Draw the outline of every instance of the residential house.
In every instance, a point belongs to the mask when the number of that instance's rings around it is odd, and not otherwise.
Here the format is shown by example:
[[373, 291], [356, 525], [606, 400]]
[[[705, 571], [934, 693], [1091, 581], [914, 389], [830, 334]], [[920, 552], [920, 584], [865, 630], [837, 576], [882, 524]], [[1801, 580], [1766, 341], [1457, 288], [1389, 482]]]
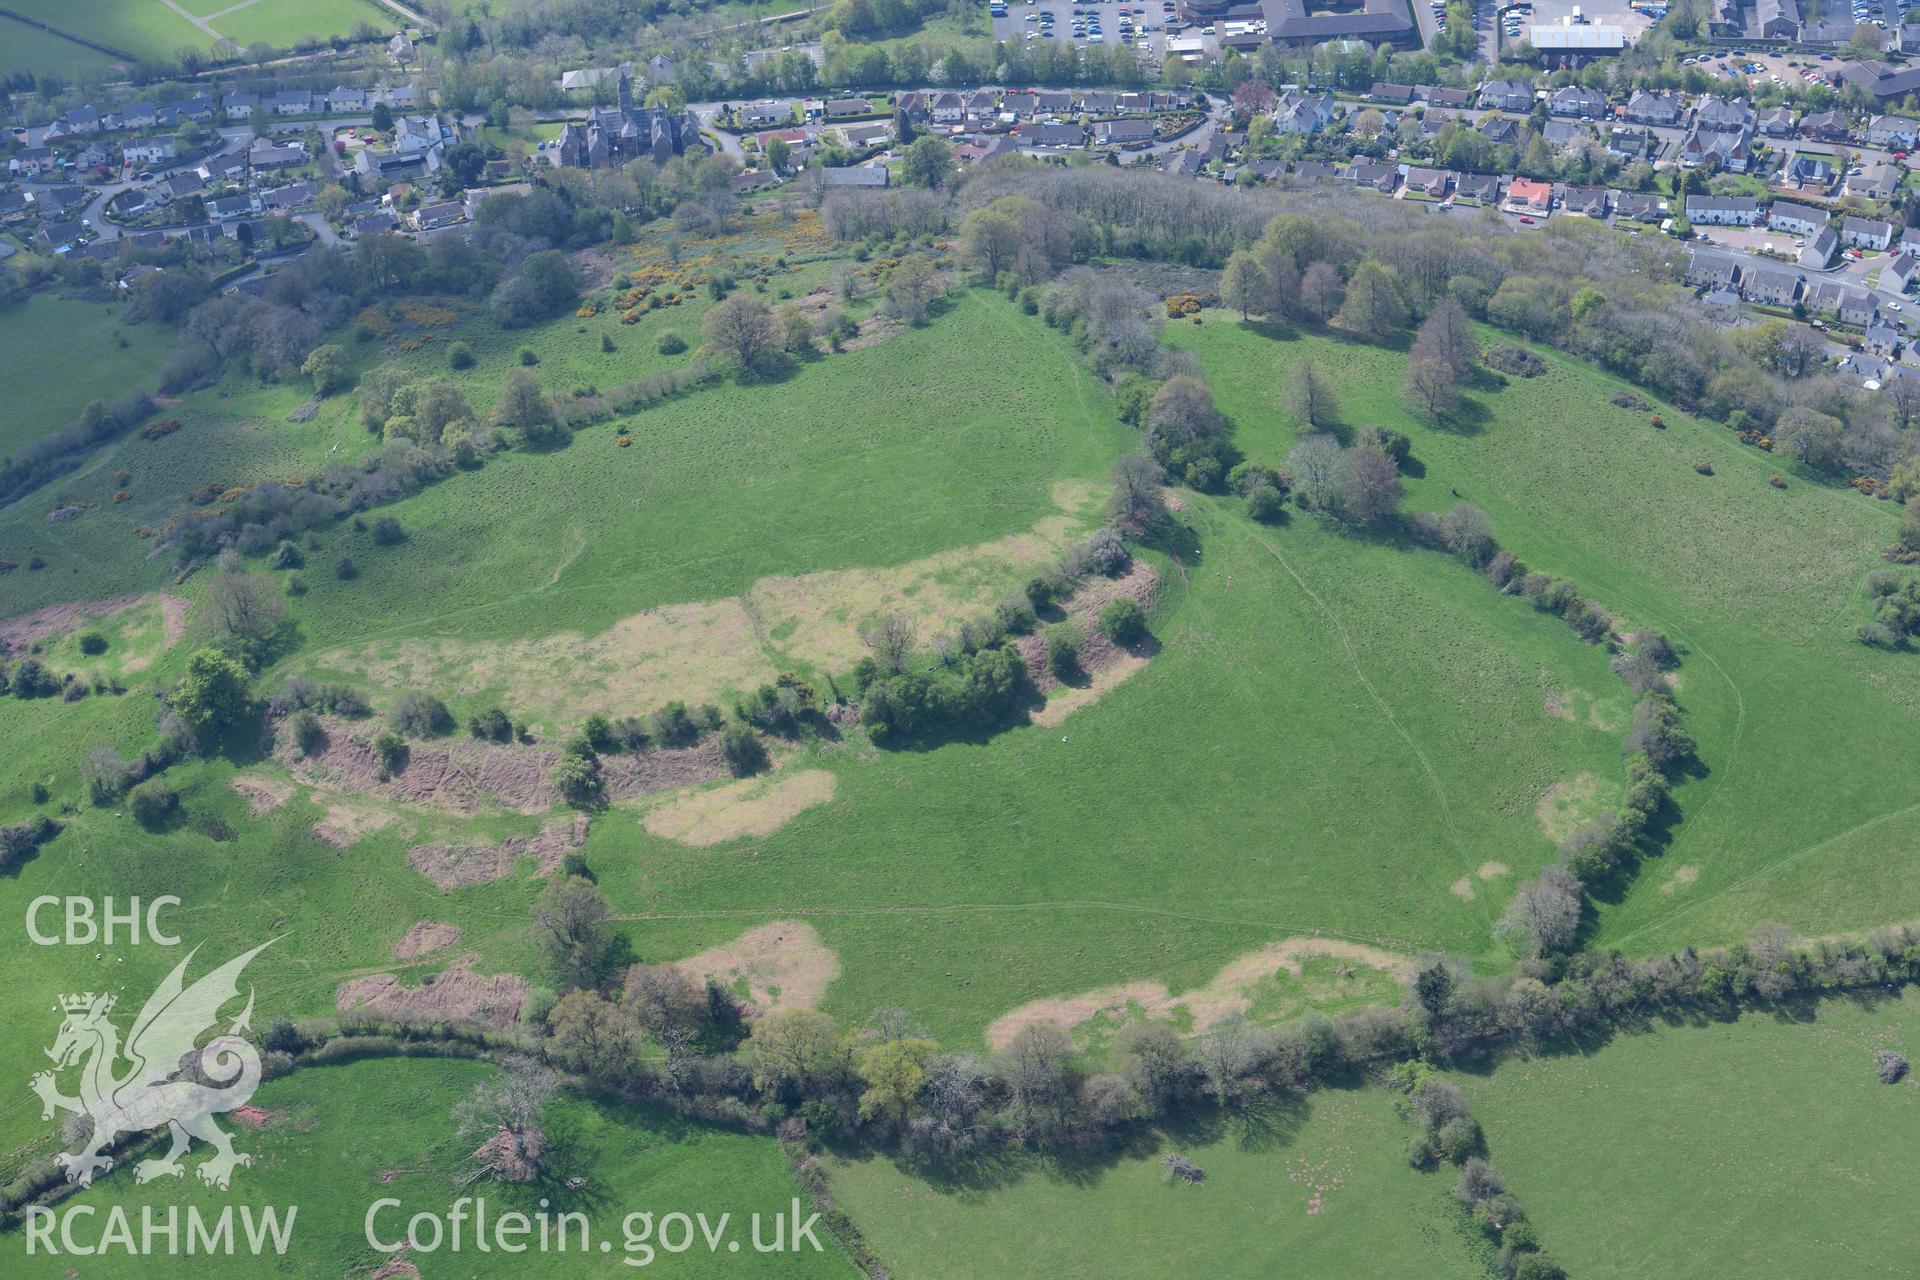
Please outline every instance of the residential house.
[[1782, 138], [1793, 135], [1796, 130], [1796, 121], [1794, 113], [1790, 107], [1780, 106], [1761, 112], [1758, 116], [1756, 123], [1757, 130], [1767, 137]]
[[346, 113], [361, 113], [368, 110], [369, 106], [366, 92], [362, 89], [338, 86], [327, 93], [330, 111]]
[[1071, 113], [1073, 109], [1073, 98], [1070, 92], [1057, 90], [1039, 90], [1036, 95], [1038, 112], [1043, 115], [1056, 116], [1063, 116]]
[[33, 201], [27, 193], [18, 191], [0, 192], [0, 224], [7, 224], [24, 219], [33, 208]]
[[80, 136], [97, 134], [101, 132], [104, 126], [103, 118], [98, 109], [89, 104], [73, 108], [64, 114], [59, 120], [61, 136]]
[[1887, 115], [1877, 115], [1870, 120], [1866, 133], [1868, 145], [1911, 150], [1920, 136], [1920, 122], [1904, 117]]
[[1656, 137], [1650, 129], [1630, 126], [1615, 126], [1610, 131], [1607, 153], [1621, 159], [1632, 160], [1646, 157], [1654, 146]]
[[1410, 167], [1405, 176], [1405, 189], [1408, 195], [1417, 195], [1437, 200], [1445, 198], [1450, 188], [1452, 176], [1449, 171], [1422, 167]]
[[404, 67], [413, 61], [415, 54], [414, 45], [404, 32], [397, 32], [387, 44], [388, 56], [398, 65]]
[[122, 107], [107, 118], [112, 128], [130, 130], [141, 130], [156, 127], [158, 120], [158, 109], [152, 104], [143, 102]]
[[1112, 113], [1118, 111], [1118, 94], [1104, 91], [1083, 91], [1078, 96], [1078, 105], [1081, 113], [1089, 116]]
[[1797, 300], [1802, 281], [1800, 274], [1784, 268], [1760, 266], [1744, 273], [1740, 288], [1747, 300], [1762, 305], [1789, 308]]
[[230, 121], [247, 120], [254, 109], [262, 104], [258, 95], [239, 92], [229, 92], [221, 98], [223, 116]]
[[1685, 202], [1685, 214], [1689, 222], [1699, 225], [1721, 225], [1754, 226], [1759, 218], [1758, 202], [1753, 197], [1738, 197], [1699, 195], [1688, 195]]
[[1696, 249], [1691, 254], [1684, 275], [1684, 280], [1689, 286], [1713, 289], [1737, 287], [1741, 278], [1741, 261], [1730, 254], [1704, 249]]
[[1669, 127], [1677, 125], [1682, 113], [1681, 101], [1677, 95], [1665, 92], [1651, 92], [1642, 90], [1634, 93], [1625, 107], [1625, 118], [1635, 123], [1652, 126]]
[[133, 165], [151, 165], [175, 158], [178, 148], [177, 139], [170, 137], [151, 137], [129, 143], [123, 147], [123, 155], [127, 163]]
[[1552, 187], [1548, 182], [1516, 176], [1508, 183], [1505, 207], [1519, 212], [1542, 215], [1550, 213], [1552, 201]]
[[305, 207], [313, 203], [317, 194], [315, 186], [311, 181], [303, 181], [265, 192], [261, 196], [265, 208], [279, 212], [284, 212]]
[[1920, 89], [1920, 64], [1895, 67], [1881, 61], [1863, 60], [1837, 63], [1836, 75], [1850, 84], [1859, 86], [1883, 102], [1904, 97]]
[[[1324, 162], [1310, 161], [1302, 161], [1294, 166], [1293, 176], [1297, 184], [1308, 185], [1330, 181], [1342, 175], [1336, 166]], [[1255, 161], [1256, 166], [1265, 162]]]
[[676, 63], [664, 54], [656, 54], [647, 61], [647, 75], [649, 83], [656, 85], [671, 84], [677, 81], [678, 72]]
[[79, 241], [89, 233], [83, 223], [77, 220], [67, 221], [43, 221], [34, 239], [36, 248], [41, 251], [59, 254], [67, 252]]
[[1520, 122], [1506, 116], [1494, 115], [1484, 120], [1481, 125], [1481, 132], [1491, 142], [1497, 145], [1517, 145], [1523, 128]]
[[1087, 135], [1084, 127], [1078, 124], [1030, 124], [1022, 124], [1015, 132], [1014, 136], [1022, 146], [1050, 149], [1077, 149], [1086, 145]]
[[1094, 125], [1094, 141], [1099, 145], [1130, 147], [1146, 145], [1153, 141], [1154, 131], [1152, 123], [1148, 120], [1130, 119], [1097, 121]]
[[1905, 175], [1905, 169], [1888, 161], [1863, 166], [1861, 173], [1850, 175], [1846, 181], [1846, 194], [1870, 200], [1882, 201], [1891, 199], [1899, 187]]
[[1709, 94], [1702, 97], [1696, 105], [1692, 124], [1697, 128], [1750, 131], [1754, 126], [1754, 111], [1746, 98], [1728, 99]]
[[1916, 274], [1920, 272], [1920, 259], [1903, 253], [1894, 255], [1880, 273], [1878, 283], [1880, 288], [1903, 293], [1913, 286]]
[[888, 170], [881, 165], [863, 165], [817, 170], [823, 188], [886, 188], [889, 184]]
[[381, 209], [375, 212], [362, 215], [355, 218], [352, 224], [353, 234], [357, 238], [395, 231], [401, 225], [398, 216], [390, 210]]
[[1501, 185], [1499, 176], [1490, 174], [1469, 174], [1463, 173], [1456, 176], [1455, 185], [1456, 200], [1474, 202], [1486, 205], [1495, 205], [1499, 202]]
[[453, 200], [423, 205], [412, 215], [411, 222], [415, 231], [429, 231], [464, 221], [467, 215], [464, 201]]
[[1164, 172], [1176, 177], [1199, 178], [1205, 170], [1206, 160], [1200, 153], [1190, 150], [1183, 150], [1168, 156], [1162, 167]]
[[1482, 85], [1477, 100], [1479, 109], [1525, 113], [1531, 110], [1535, 99], [1535, 93], [1533, 85], [1513, 80], [1494, 80]]
[[1556, 116], [1596, 119], [1605, 114], [1607, 105], [1605, 94], [1598, 90], [1575, 85], [1556, 90], [1547, 99], [1549, 113]]
[[1330, 93], [1310, 94], [1287, 89], [1275, 102], [1272, 114], [1277, 133], [1311, 134], [1331, 124], [1335, 117], [1335, 101]]
[[960, 94], [949, 91], [936, 94], [930, 103], [930, 117], [935, 124], [957, 124], [963, 121], [965, 114], [965, 103]]
[[757, 129], [789, 124], [794, 120], [792, 101], [766, 100], [744, 105], [739, 110], [739, 117], [744, 126]]
[[1419, 97], [1432, 104], [1443, 107], [1464, 108], [1473, 104], [1474, 94], [1468, 90], [1443, 86], [1423, 86], [1416, 86], [1416, 92]]
[[1751, 159], [1751, 152], [1748, 132], [1741, 129], [1724, 130], [1697, 127], [1688, 133], [1682, 143], [1679, 158], [1681, 165], [1691, 167], [1698, 166], [1715, 167], [1737, 173], [1746, 171]]
[[1903, 253], [1920, 257], [1920, 228], [1909, 227], [1903, 230], [1899, 243], [1899, 250]]
[[1839, 238], [1837, 229], [1830, 223], [1819, 228], [1808, 240], [1799, 255], [1799, 266], [1815, 270], [1824, 270], [1831, 261], [1838, 248]]
[[1828, 110], [1809, 113], [1801, 119], [1797, 130], [1801, 136], [1825, 142], [1845, 141], [1851, 135], [1847, 117], [1838, 111]]
[[215, 221], [225, 221], [250, 215], [259, 212], [257, 201], [253, 198], [245, 195], [231, 195], [208, 201], [206, 207], [208, 217]]
[[1343, 176], [1357, 187], [1363, 187], [1391, 194], [1398, 182], [1398, 171], [1396, 166], [1359, 161], [1350, 165]]
[[1664, 212], [1663, 202], [1655, 195], [1643, 193], [1615, 192], [1612, 197], [1616, 222], [1633, 221], [1650, 224], [1660, 221]]
[[1541, 136], [1557, 151], [1564, 153], [1591, 139], [1593, 134], [1587, 124], [1565, 120], [1550, 120], [1541, 128]]
[[1869, 353], [1890, 359], [1898, 357], [1903, 342], [1898, 331], [1877, 316], [1868, 322], [1863, 339], [1863, 349]]
[[1592, 187], [1568, 186], [1562, 189], [1560, 198], [1563, 212], [1604, 220], [1608, 211], [1608, 192], [1605, 188]]
[[296, 142], [285, 145], [255, 145], [248, 154], [248, 161], [255, 170], [270, 170], [293, 167], [306, 163], [307, 156], [303, 146]]
[[1024, 119], [1035, 115], [1039, 109], [1039, 95], [1034, 92], [1013, 92], [1005, 95], [1002, 101], [1002, 110], [1017, 119]]
[[1796, 152], [1791, 154], [1776, 179], [1780, 185], [1791, 186], [1799, 190], [1812, 190], [1822, 193], [1830, 191], [1837, 172], [1828, 158]]
[[838, 98], [828, 100], [825, 105], [825, 117], [830, 120], [843, 120], [852, 119], [873, 114], [873, 108], [866, 98]]
[[847, 125], [841, 128], [840, 132], [851, 147], [862, 148], [883, 145], [889, 142], [893, 136], [893, 129], [891, 123], [881, 122]]
[[9, 161], [9, 174], [18, 177], [33, 177], [58, 171], [59, 165], [58, 156], [50, 146], [41, 145], [20, 149]]
[[1886, 250], [1892, 242], [1896, 229], [1889, 223], [1852, 216], [1843, 219], [1841, 227], [1841, 240], [1851, 247], [1879, 250]]
[[305, 90], [290, 90], [275, 93], [272, 104], [272, 113], [277, 116], [291, 116], [312, 114], [316, 109], [312, 93]]
[[402, 154], [418, 154], [439, 146], [448, 139], [450, 131], [445, 128], [437, 117], [401, 115], [395, 119], [393, 149]]
[[1785, 201], [1775, 201], [1767, 210], [1767, 225], [1769, 229], [1788, 232], [1795, 235], [1811, 235], [1817, 228], [1826, 224], [1828, 216], [1823, 210]]
[[185, 170], [171, 173], [161, 180], [160, 187], [168, 199], [179, 199], [193, 194], [205, 188], [205, 178], [196, 170]]
[[1368, 91], [1367, 96], [1372, 99], [1402, 105], [1410, 104], [1414, 99], [1414, 89], [1408, 85], [1385, 82], [1375, 82]]

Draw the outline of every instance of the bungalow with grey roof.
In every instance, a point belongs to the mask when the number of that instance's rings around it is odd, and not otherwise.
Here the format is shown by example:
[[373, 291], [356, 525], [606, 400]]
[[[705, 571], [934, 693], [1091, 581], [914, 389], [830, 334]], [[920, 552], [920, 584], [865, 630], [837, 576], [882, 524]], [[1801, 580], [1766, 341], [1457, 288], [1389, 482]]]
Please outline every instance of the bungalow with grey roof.
[[1434, 199], [1445, 199], [1451, 184], [1451, 175], [1448, 171], [1430, 168], [1410, 167], [1405, 176], [1405, 190], [1410, 195], [1418, 195]]
[[1455, 189], [1456, 199], [1476, 202], [1487, 205], [1497, 205], [1500, 197], [1500, 179], [1498, 175], [1462, 173], [1456, 176]]
[[1152, 142], [1154, 133], [1151, 121], [1132, 119], [1098, 121], [1094, 125], [1094, 139], [1097, 144], [1128, 147], [1144, 145]]
[[1778, 138], [1791, 136], [1795, 132], [1796, 122], [1794, 113], [1790, 107], [1780, 106], [1761, 112], [1756, 121], [1757, 130], [1766, 136]]
[[1608, 206], [1608, 193], [1605, 188], [1595, 187], [1567, 186], [1560, 193], [1560, 202], [1564, 212], [1600, 219], [1606, 218]]
[[1654, 223], [1660, 221], [1662, 214], [1662, 204], [1658, 197], [1652, 194], [1623, 192], [1613, 192], [1613, 203], [1616, 221], [1636, 221], [1644, 223]]
[[1601, 91], [1576, 85], [1571, 85], [1555, 91], [1547, 99], [1549, 113], [1556, 116], [1588, 118], [1597, 118], [1606, 112], [1606, 97]]

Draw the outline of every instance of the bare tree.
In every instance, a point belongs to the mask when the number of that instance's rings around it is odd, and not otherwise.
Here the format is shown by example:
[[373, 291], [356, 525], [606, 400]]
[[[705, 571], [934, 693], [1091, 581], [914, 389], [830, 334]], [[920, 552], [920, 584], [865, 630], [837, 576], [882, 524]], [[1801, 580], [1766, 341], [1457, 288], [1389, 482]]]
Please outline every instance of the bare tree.
[[860, 637], [878, 663], [888, 671], [896, 673], [903, 671], [916, 639], [915, 624], [909, 615], [900, 611], [888, 611], [860, 628]]
[[1573, 942], [1581, 918], [1582, 902], [1579, 885], [1570, 872], [1561, 866], [1550, 865], [1543, 868], [1537, 879], [1520, 884], [1497, 924], [1496, 932], [1518, 951], [1529, 956], [1564, 950]]
[[1335, 514], [1341, 507], [1347, 489], [1347, 471], [1343, 452], [1337, 440], [1329, 434], [1314, 434], [1302, 438], [1288, 454], [1287, 469], [1294, 479], [1303, 504], [1309, 509], [1324, 514]]
[[750, 293], [735, 293], [710, 310], [702, 326], [702, 335], [710, 351], [733, 360], [744, 376], [756, 376], [771, 368], [782, 349], [783, 336], [766, 303]]
[[1312, 360], [1303, 358], [1296, 363], [1290, 376], [1286, 394], [1286, 409], [1298, 426], [1307, 431], [1324, 432], [1336, 425], [1339, 417], [1339, 406], [1331, 380], [1321, 373]]
[[1144, 454], [1128, 454], [1116, 460], [1109, 472], [1115, 486], [1110, 506], [1114, 517], [1124, 531], [1137, 535], [1150, 530], [1165, 515], [1165, 503], [1160, 487], [1164, 475], [1158, 463]]
[[1327, 262], [1314, 262], [1306, 268], [1300, 283], [1300, 309], [1317, 324], [1324, 324], [1338, 312], [1344, 301], [1344, 290], [1338, 270]]
[[609, 910], [603, 897], [591, 882], [579, 876], [567, 876], [553, 880], [536, 902], [533, 913], [540, 946], [548, 961], [573, 986], [589, 986], [598, 980], [611, 939], [608, 924]]
[[237, 555], [229, 551], [222, 554], [217, 572], [208, 590], [209, 618], [219, 634], [252, 642], [264, 642], [277, 633], [285, 620], [285, 605], [270, 575], [246, 571]]
[[1237, 1095], [1254, 1061], [1255, 1036], [1253, 1027], [1243, 1015], [1236, 1013], [1224, 1019], [1201, 1037], [1198, 1050], [1199, 1062], [1217, 1102], [1223, 1105]]
[[1396, 510], [1404, 491], [1398, 470], [1391, 458], [1376, 448], [1360, 446], [1346, 451], [1345, 458], [1347, 481], [1342, 514], [1356, 524], [1373, 524], [1383, 520]]
[[1402, 389], [1410, 408], [1418, 415], [1433, 423], [1442, 422], [1457, 409], [1460, 399], [1453, 369], [1445, 359], [1434, 355], [1416, 355], [1410, 361]]
[[1465, 377], [1475, 366], [1478, 356], [1478, 344], [1471, 322], [1462, 308], [1450, 299], [1443, 299], [1435, 304], [1419, 328], [1411, 353], [1415, 358], [1426, 357], [1438, 358], [1446, 363], [1455, 378]]
[[504, 1058], [496, 1076], [477, 1085], [473, 1093], [452, 1108], [458, 1140], [484, 1139], [473, 1154], [479, 1164], [468, 1180], [486, 1177], [525, 1183], [539, 1177], [549, 1145], [543, 1122], [544, 1109], [558, 1083], [556, 1073], [525, 1056], [514, 1055]]

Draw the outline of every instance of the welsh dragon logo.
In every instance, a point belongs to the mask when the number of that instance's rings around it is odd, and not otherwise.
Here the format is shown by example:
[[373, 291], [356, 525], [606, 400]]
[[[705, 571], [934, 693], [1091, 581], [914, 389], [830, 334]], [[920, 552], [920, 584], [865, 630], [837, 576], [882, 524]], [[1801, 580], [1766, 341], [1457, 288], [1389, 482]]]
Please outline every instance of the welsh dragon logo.
[[[238, 979], [245, 966], [271, 942], [241, 955], [186, 987], [183, 978], [197, 948], [178, 964], [147, 1001], [130, 1029], [124, 1047], [109, 1016], [117, 1001], [113, 995], [90, 993], [60, 997], [59, 1008], [65, 1015], [53, 1047], [47, 1053], [56, 1070], [36, 1073], [30, 1085], [44, 1103], [42, 1119], [52, 1119], [57, 1110], [86, 1116], [94, 1122], [87, 1143], [79, 1152], [62, 1152], [58, 1158], [68, 1181], [84, 1186], [113, 1166], [113, 1159], [100, 1153], [120, 1134], [168, 1127], [172, 1146], [162, 1157], [140, 1161], [135, 1172], [137, 1182], [182, 1175], [180, 1159], [195, 1137], [215, 1148], [215, 1154], [196, 1169], [201, 1180], [225, 1190], [236, 1165], [251, 1165], [252, 1157], [234, 1151], [231, 1137], [213, 1124], [213, 1115], [244, 1105], [262, 1079], [259, 1053], [240, 1033], [247, 1029], [254, 1005], [251, 987], [245, 1008], [226, 1031], [199, 1048], [195, 1042], [217, 1023], [221, 1007], [239, 996]], [[79, 1064], [79, 1097], [60, 1094], [55, 1072]]]

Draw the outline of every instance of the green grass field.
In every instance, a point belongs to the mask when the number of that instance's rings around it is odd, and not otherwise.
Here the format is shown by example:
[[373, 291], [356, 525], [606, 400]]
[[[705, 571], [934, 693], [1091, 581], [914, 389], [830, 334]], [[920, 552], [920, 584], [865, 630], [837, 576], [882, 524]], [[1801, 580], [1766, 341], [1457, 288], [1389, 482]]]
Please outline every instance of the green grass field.
[[[828, 1170], [835, 1195], [894, 1274], [919, 1280], [1023, 1274], [1120, 1280], [1176, 1274], [1395, 1277], [1417, 1275], [1443, 1280], [1487, 1275], [1482, 1245], [1449, 1197], [1446, 1179], [1413, 1171], [1404, 1158], [1407, 1131], [1383, 1091], [1320, 1091], [1269, 1116], [1228, 1121], [1216, 1131], [1145, 1142], [1141, 1149], [1110, 1161], [1060, 1164], [1015, 1155], [947, 1181], [929, 1181], [881, 1157], [832, 1160]], [[1197, 1187], [1168, 1181], [1163, 1156], [1182, 1153], [1208, 1175]]]
[[1894, 1000], [1823, 1001], [1816, 1010], [1747, 1014], [1738, 1020], [1623, 1034], [1592, 1053], [1508, 1063], [1486, 1078], [1460, 1079], [1497, 1163], [1536, 1224], [1544, 1245], [1571, 1274], [1601, 1280], [1824, 1274], [1841, 1263], [1850, 1276], [1897, 1276], [1910, 1271], [1912, 1257], [1906, 1172], [1920, 1151], [1913, 1124], [1920, 1095], [1911, 1085], [1885, 1086], [1875, 1080], [1874, 1050], [1920, 1051], [1920, 998], [1910, 989]]
[[[625, 1219], [632, 1213], [732, 1215], [729, 1232], [751, 1259], [750, 1268], [724, 1247], [711, 1255], [696, 1231], [694, 1250], [676, 1254], [657, 1252], [652, 1260], [676, 1274], [706, 1276], [751, 1273], [806, 1277], [840, 1277], [858, 1274], [830, 1236], [819, 1231], [823, 1251], [752, 1255], [749, 1215], [761, 1213], [770, 1239], [773, 1214], [789, 1215], [797, 1187], [773, 1141], [693, 1127], [673, 1119], [564, 1099], [554, 1105], [547, 1124], [556, 1152], [553, 1182], [521, 1185], [483, 1181], [465, 1186], [471, 1144], [458, 1142], [450, 1112], [493, 1068], [462, 1060], [379, 1060], [310, 1069], [263, 1084], [252, 1103], [269, 1117], [255, 1126], [224, 1116], [220, 1122], [255, 1164], [236, 1170], [228, 1193], [206, 1188], [192, 1175], [203, 1149], [194, 1146], [183, 1178], [137, 1185], [129, 1170], [116, 1170], [73, 1202], [123, 1206], [138, 1230], [143, 1208], [189, 1207], [212, 1216], [226, 1205], [296, 1210], [287, 1256], [130, 1257], [119, 1251], [82, 1261], [64, 1256], [9, 1259], [9, 1275], [61, 1277], [77, 1264], [87, 1276], [289, 1276], [327, 1278], [370, 1272], [394, 1255], [367, 1243], [366, 1215], [377, 1200], [398, 1200], [374, 1217], [375, 1238], [384, 1245], [404, 1240], [408, 1218], [421, 1212], [445, 1215], [461, 1196], [485, 1197], [490, 1215], [537, 1212], [544, 1196], [553, 1212], [584, 1212], [593, 1228], [584, 1254], [573, 1234], [570, 1250], [516, 1255], [467, 1248], [411, 1255], [423, 1275], [522, 1276], [536, 1262], [542, 1276], [617, 1274], [628, 1251]], [[0, 1238], [9, 1254], [26, 1249], [18, 1232]], [[559, 1184], [576, 1176], [586, 1184], [574, 1191]], [[637, 1239], [630, 1256], [646, 1257]]]
[[[108, 55], [50, 32], [13, 19], [0, 18], [0, 73], [50, 74], [68, 79], [99, 71], [113, 61]], [[48, 19], [57, 25], [58, 19]]]
[[351, 32], [355, 26], [363, 23], [382, 31], [391, 31], [401, 25], [397, 14], [368, 0], [257, 0], [212, 22], [219, 33], [244, 47], [260, 41], [281, 48], [307, 38], [322, 39]]
[[162, 60], [189, 46], [208, 52], [215, 43], [190, 21], [157, 0], [96, 0], [81, 10], [57, 0], [18, 0], [11, 9], [60, 29], [89, 37], [144, 59]]
[[42, 295], [0, 310], [0, 342], [20, 372], [0, 406], [0, 456], [69, 425], [92, 398], [112, 399], [138, 387], [149, 387], [171, 343], [171, 330], [154, 323], [122, 325], [115, 307]]
[[[1347, 420], [1407, 426], [1427, 475], [1409, 485], [1412, 504], [1441, 510], [1459, 495], [1487, 509], [1502, 540], [1529, 564], [1569, 576], [1630, 623], [1658, 626], [1685, 647], [1679, 697], [1707, 773], [1676, 790], [1681, 819], [1663, 857], [1646, 867], [1622, 903], [1604, 906], [1597, 941], [1637, 953], [1740, 938], [1754, 920], [1773, 916], [1808, 934], [1905, 918], [1920, 907], [1920, 885], [1901, 861], [1881, 854], [1920, 831], [1913, 717], [1920, 704], [1920, 667], [1856, 645], [1851, 633], [1867, 615], [1860, 585], [1895, 534], [1891, 510], [1735, 442], [1726, 430], [1666, 410], [1667, 431], [1651, 430], [1646, 415], [1614, 407], [1607, 398], [1620, 384], [1557, 357], [1549, 374], [1482, 397], [1486, 420], [1468, 431], [1426, 431], [1407, 423], [1396, 393], [1404, 358], [1375, 348], [1310, 339], [1282, 343], [1219, 322], [1177, 328], [1178, 339], [1199, 354], [1250, 455], [1278, 463], [1293, 437], [1273, 410], [1290, 356], [1308, 353], [1343, 387]], [[1776, 472], [1790, 477], [1785, 491], [1767, 483]], [[1697, 475], [1693, 462], [1710, 461], [1714, 476]]]

